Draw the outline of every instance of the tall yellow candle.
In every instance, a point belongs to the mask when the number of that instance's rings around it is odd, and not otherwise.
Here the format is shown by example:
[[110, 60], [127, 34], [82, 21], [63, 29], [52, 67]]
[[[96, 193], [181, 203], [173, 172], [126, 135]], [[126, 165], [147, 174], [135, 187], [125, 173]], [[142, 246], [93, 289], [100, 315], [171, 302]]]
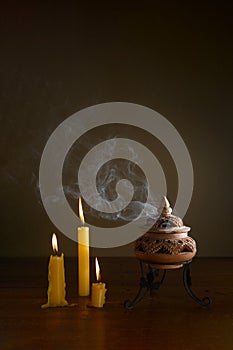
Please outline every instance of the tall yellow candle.
[[83, 226], [82, 227], [78, 227], [78, 286], [79, 296], [89, 296], [90, 292], [90, 276], [89, 255], [89, 228], [85, 226], [84, 225], [85, 224], [82, 206], [81, 199], [80, 197], [79, 199], [79, 215], [81, 220], [83, 224]]
[[92, 290], [91, 301], [91, 305], [95, 307], [103, 307], [103, 306], [105, 302], [105, 295], [107, 290], [105, 287], [105, 283], [100, 282], [100, 270], [99, 265], [97, 257], [95, 260], [96, 271], [96, 275], [98, 283], [92, 283]]
[[48, 269], [48, 277], [49, 285], [47, 295], [48, 293], [48, 302], [42, 306], [42, 308], [53, 307], [64, 306], [69, 305], [65, 298], [66, 291], [65, 290], [65, 278], [64, 259], [64, 255], [62, 252], [61, 256], [58, 256], [58, 248], [57, 239], [55, 234], [53, 234], [52, 239], [52, 246], [54, 251], [54, 255], [51, 254]]

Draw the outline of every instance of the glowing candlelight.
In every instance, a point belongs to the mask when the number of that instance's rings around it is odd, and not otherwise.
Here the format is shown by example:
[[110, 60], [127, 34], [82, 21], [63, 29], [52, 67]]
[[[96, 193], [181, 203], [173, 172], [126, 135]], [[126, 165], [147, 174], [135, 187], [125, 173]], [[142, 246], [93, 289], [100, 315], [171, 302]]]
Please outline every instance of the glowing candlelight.
[[52, 238], [52, 247], [55, 254], [56, 256], [58, 253], [58, 248], [57, 237], [56, 237], [55, 233], [53, 233]]
[[99, 282], [101, 278], [100, 269], [97, 257], [95, 258], [95, 262], [96, 276], [98, 282]]
[[83, 212], [82, 203], [81, 197], [79, 197], [79, 215], [81, 222], [82, 220], [83, 226], [85, 223], [84, 216]]

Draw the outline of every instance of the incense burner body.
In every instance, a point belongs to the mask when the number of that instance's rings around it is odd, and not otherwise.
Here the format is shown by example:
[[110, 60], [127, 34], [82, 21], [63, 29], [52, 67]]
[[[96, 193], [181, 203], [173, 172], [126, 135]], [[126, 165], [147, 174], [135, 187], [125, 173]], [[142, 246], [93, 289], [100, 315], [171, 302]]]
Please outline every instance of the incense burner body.
[[172, 211], [169, 203], [166, 198], [163, 210], [159, 218], [149, 231], [135, 241], [134, 250], [135, 254], [138, 259], [158, 265], [161, 268], [177, 268], [182, 267], [184, 263], [191, 260], [196, 254], [196, 243], [194, 239], [187, 235], [190, 230], [190, 227], [184, 226], [183, 221], [178, 217], [170, 214]]

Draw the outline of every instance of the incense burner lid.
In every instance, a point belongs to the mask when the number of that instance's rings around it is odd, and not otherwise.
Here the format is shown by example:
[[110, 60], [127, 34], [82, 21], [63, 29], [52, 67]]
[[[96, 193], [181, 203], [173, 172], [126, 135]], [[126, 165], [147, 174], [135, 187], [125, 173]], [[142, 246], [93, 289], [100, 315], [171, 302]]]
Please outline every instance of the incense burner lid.
[[161, 233], [170, 233], [175, 232], [173, 233], [182, 232], [186, 232], [190, 231], [190, 227], [184, 226], [183, 222], [181, 218], [172, 214], [172, 210], [168, 201], [166, 197], [163, 198], [163, 204], [162, 202], [163, 208], [161, 214], [158, 219], [155, 223], [148, 231], [148, 232]]

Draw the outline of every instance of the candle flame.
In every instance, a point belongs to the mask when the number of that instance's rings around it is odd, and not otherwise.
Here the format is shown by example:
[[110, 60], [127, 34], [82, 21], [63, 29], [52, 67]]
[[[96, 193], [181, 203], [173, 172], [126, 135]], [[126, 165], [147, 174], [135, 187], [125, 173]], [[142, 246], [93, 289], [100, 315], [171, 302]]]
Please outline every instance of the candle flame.
[[58, 252], [58, 247], [57, 238], [55, 233], [53, 233], [52, 238], [52, 247], [54, 252]]
[[79, 197], [79, 214], [80, 220], [81, 220], [84, 225], [85, 223], [83, 211], [81, 197]]
[[97, 257], [96, 256], [95, 261], [96, 275], [97, 281], [100, 281], [101, 277], [100, 270], [100, 268]]

